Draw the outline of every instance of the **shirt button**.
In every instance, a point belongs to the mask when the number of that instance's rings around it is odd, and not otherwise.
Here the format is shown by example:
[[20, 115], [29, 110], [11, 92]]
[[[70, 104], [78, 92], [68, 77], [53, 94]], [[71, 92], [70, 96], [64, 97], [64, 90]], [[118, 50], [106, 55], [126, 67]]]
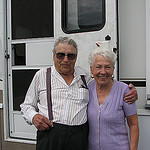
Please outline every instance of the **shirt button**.
[[71, 94], [68, 94], [68, 98], [72, 97], [71, 96]]

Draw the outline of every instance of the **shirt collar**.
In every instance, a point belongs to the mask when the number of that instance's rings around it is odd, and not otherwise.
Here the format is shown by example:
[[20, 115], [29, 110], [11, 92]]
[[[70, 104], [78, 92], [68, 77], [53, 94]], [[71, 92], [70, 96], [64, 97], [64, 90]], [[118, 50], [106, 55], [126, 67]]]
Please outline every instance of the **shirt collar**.
[[[80, 67], [79, 66], [75, 66], [74, 69], [74, 77], [82, 75], [86, 75], [85, 71]], [[56, 69], [54, 65], [51, 67], [51, 71], [53, 75], [59, 74]]]

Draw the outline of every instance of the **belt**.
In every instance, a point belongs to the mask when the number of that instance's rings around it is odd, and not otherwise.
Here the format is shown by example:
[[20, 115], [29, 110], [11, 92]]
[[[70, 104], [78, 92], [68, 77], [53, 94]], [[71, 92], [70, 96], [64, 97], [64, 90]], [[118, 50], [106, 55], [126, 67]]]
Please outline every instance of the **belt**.
[[79, 125], [67, 125], [53, 122], [53, 128], [64, 129], [80, 129], [78, 130], [82, 129], [81, 130], [86, 127], [88, 126], [88, 125], [87, 121], [85, 124]]

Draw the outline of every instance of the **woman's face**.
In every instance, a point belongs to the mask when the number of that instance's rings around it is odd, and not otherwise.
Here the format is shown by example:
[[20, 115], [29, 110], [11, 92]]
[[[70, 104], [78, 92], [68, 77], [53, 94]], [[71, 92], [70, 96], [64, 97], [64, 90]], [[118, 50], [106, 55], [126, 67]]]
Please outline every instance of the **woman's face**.
[[96, 79], [97, 84], [101, 85], [99, 86], [104, 86], [109, 85], [112, 81], [112, 76], [114, 72], [114, 68], [111, 61], [110, 60], [110, 59], [105, 57], [101, 55], [97, 55], [93, 58], [95, 58], [94, 61], [93, 66], [89, 69], [91, 69], [91, 74], [93, 74], [95, 81]]

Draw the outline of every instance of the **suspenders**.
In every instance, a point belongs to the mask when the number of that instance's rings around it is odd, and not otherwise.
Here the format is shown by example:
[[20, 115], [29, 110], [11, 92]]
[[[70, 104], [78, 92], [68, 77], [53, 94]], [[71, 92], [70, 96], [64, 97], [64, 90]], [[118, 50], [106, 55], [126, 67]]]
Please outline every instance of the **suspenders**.
[[80, 75], [83, 82], [85, 86], [86, 87], [82, 86], [82, 87], [88, 89], [87, 84], [85, 78], [85, 76], [84, 75]]
[[[52, 107], [51, 91], [51, 67], [49, 68], [47, 68], [46, 80], [47, 90], [47, 97], [48, 111], [49, 119], [52, 120], [53, 120]], [[85, 86], [82, 85], [82, 87], [88, 89], [87, 84], [85, 78], [85, 76], [83, 75], [81, 75], [81, 78]]]
[[46, 82], [47, 86], [47, 98], [48, 110], [49, 120], [53, 120], [52, 107], [51, 93], [51, 68], [47, 68]]

